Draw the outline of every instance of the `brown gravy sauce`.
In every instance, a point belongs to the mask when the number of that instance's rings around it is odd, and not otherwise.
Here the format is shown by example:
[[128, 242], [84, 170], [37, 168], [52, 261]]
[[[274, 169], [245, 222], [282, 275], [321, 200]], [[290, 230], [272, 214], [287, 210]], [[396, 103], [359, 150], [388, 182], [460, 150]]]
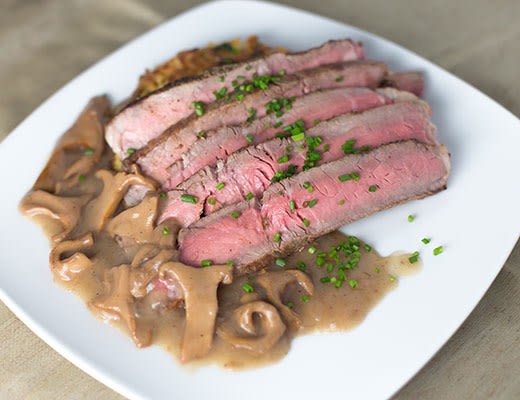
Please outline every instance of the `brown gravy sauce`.
[[[36, 220], [43, 228], [51, 242], [50, 265], [55, 281], [82, 298], [95, 315], [127, 332], [139, 348], [158, 343], [182, 362], [195, 366], [211, 362], [232, 369], [249, 368], [274, 362], [288, 353], [292, 339], [298, 335], [319, 331], [334, 331], [350, 329], [358, 325], [387, 292], [396, 287], [398, 276], [416, 270], [418, 264], [410, 264], [406, 254], [382, 257], [362, 243], [339, 232], [326, 235], [286, 259], [250, 276], [233, 276], [233, 268], [226, 265], [195, 268], [177, 262], [176, 237], [178, 228], [172, 223], [155, 224], [160, 198], [154, 183], [135, 171], [131, 173], [117, 172], [110, 168], [111, 153], [103, 141], [104, 125], [110, 113], [110, 104], [105, 97], [93, 98], [72, 128], [65, 133], [33, 188], [21, 201], [21, 211]], [[131, 185], [143, 185], [152, 189], [142, 202], [132, 207], [125, 207], [123, 197]], [[338, 266], [358, 256], [360, 262], [353, 267], [343, 269], [342, 286], [336, 287], [340, 274]], [[347, 256], [342, 247], [335, 255], [333, 250], [350, 241], [354, 244], [354, 255]]]

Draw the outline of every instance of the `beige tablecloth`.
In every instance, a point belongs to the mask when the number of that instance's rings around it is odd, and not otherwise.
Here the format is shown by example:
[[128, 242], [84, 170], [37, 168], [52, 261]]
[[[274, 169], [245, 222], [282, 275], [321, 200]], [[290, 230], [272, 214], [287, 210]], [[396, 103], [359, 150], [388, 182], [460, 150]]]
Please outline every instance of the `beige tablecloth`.
[[[46, 98], [80, 72], [131, 39], [197, 3], [196, 1], [145, 0], [48, 0], [44, 1], [0, 0], [0, 139], [7, 135], [18, 123]], [[402, 0], [388, 1], [347, 0], [325, 1], [304, 0], [283, 2], [346, 22], [388, 38], [420, 54], [458, 75], [495, 99], [518, 116], [520, 112], [520, 0], [468, 0], [462, 1], [444, 0], [430, 1]], [[455, 335], [415, 378], [396, 395], [395, 399], [520, 399], [520, 270], [520, 245], [517, 244], [501, 272], [481, 302]], [[68, 362], [39, 339], [0, 303], [0, 399], [115, 399], [121, 397]]]

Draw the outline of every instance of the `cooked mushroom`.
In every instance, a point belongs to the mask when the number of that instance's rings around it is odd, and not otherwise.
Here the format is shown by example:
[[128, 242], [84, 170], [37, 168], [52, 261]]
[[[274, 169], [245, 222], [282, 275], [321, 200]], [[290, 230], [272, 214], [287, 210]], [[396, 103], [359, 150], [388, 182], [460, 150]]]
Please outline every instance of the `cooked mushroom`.
[[20, 209], [23, 214], [32, 217], [38, 217], [42, 216], [58, 222], [62, 229], [52, 236], [52, 241], [59, 242], [67, 237], [76, 226], [80, 218], [82, 208], [90, 199], [92, 195], [84, 195], [77, 197], [64, 197], [54, 195], [42, 190], [35, 190], [28, 193], [23, 199], [20, 205]]
[[[106, 96], [97, 96], [90, 101], [72, 127], [62, 136], [46, 166], [38, 178], [34, 186], [35, 189], [42, 189], [54, 193], [58, 193], [77, 184], [79, 175], [85, 175], [95, 169], [100, 160], [105, 146], [104, 135], [104, 124], [110, 115], [110, 102]], [[86, 150], [90, 156], [84, 157]]]
[[[91, 267], [92, 261], [84, 254], [79, 251], [91, 248], [94, 244], [93, 234], [89, 233], [78, 239], [66, 241], [57, 244], [51, 251], [49, 256], [51, 269], [56, 276], [63, 281], [70, 281], [78, 274]], [[63, 257], [64, 253], [74, 252], [71, 256]]]
[[138, 326], [134, 310], [134, 299], [130, 293], [129, 272], [130, 267], [125, 264], [113, 268], [106, 272], [105, 279], [106, 292], [90, 302], [91, 308], [99, 313], [103, 318], [114, 318], [121, 319], [127, 326], [137, 347], [147, 347], [151, 342], [151, 330]]
[[295, 270], [289, 270], [285, 271], [280, 271], [268, 272], [257, 277], [256, 282], [264, 287], [266, 291], [266, 295], [269, 301], [280, 310], [284, 318], [292, 330], [296, 330], [300, 329], [302, 322], [299, 316], [290, 308], [287, 305], [283, 304], [282, 297], [284, 291], [289, 284], [298, 284], [306, 291], [308, 295], [312, 295], [314, 290], [313, 284], [311, 280], [306, 274], [301, 271]]
[[110, 235], [129, 238], [138, 244], [151, 241], [157, 209], [157, 196], [148, 195], [139, 204], [123, 211], [107, 222], [105, 229]]
[[[271, 304], [261, 301], [255, 301], [240, 306], [233, 311], [232, 316], [221, 324], [217, 330], [218, 335], [233, 346], [237, 348], [245, 349], [259, 355], [263, 354], [271, 349], [280, 339], [286, 330], [286, 326], [281, 319], [277, 309]], [[258, 318], [259, 330], [255, 321], [255, 314]]]
[[141, 185], [154, 189], [154, 185], [152, 181], [138, 174], [129, 174], [121, 172], [114, 175], [107, 170], [100, 170], [96, 172], [95, 176], [103, 181], [103, 189], [99, 196], [89, 203], [87, 205], [85, 209], [85, 216], [86, 226], [84, 227], [86, 231], [99, 231], [104, 227], [108, 219], [116, 210], [123, 197], [131, 185]]
[[186, 362], [206, 355], [210, 350], [212, 345], [218, 308], [217, 289], [220, 283], [229, 284], [233, 281], [233, 269], [225, 265], [218, 265], [202, 268], [190, 267], [178, 262], [170, 262], [160, 266], [160, 275], [163, 280], [168, 276], [176, 280], [182, 288], [186, 311], [186, 317], [185, 328], [181, 348], [181, 361]]

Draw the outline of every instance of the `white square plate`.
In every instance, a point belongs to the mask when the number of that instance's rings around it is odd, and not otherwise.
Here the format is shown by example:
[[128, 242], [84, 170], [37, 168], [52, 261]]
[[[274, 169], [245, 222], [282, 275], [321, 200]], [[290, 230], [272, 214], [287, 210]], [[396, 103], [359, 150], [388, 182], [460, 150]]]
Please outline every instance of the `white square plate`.
[[[369, 33], [319, 16], [269, 3], [223, 1], [206, 4], [183, 14], [136, 39], [84, 72], [51, 97], [27, 118], [0, 146], [0, 181], [4, 184], [0, 201], [0, 298], [37, 334], [64, 356], [91, 375], [130, 398], [169, 398], [254, 399], [279, 398], [284, 394], [299, 399], [345, 397], [371, 399], [389, 397], [419, 370], [456, 330], [481, 298], [501, 268], [519, 235], [520, 219], [520, 188], [518, 184], [520, 136], [519, 120], [482, 93], [445, 71], [404, 48]], [[346, 230], [363, 238], [384, 254], [396, 250], [422, 250], [424, 267], [416, 276], [402, 279], [398, 289], [388, 295], [358, 328], [350, 332], [307, 336], [297, 339], [287, 357], [277, 364], [261, 369], [236, 373], [208, 366], [194, 372], [180, 366], [158, 346], [138, 351], [124, 334], [94, 318], [81, 301], [54, 284], [48, 266], [48, 244], [38, 227], [22, 217], [17, 210], [19, 200], [29, 189], [45, 163], [58, 137], [70, 126], [90, 97], [107, 92], [116, 103], [130, 93], [142, 71], [165, 60], [180, 50], [256, 33], [266, 43], [298, 50], [318, 45], [329, 39], [349, 37], [363, 42], [369, 58], [386, 61], [393, 70], [419, 69], [426, 75], [426, 99], [432, 106], [440, 141], [446, 144], [452, 153], [452, 170], [448, 190], [430, 198], [405, 204], [350, 225]], [[445, 253], [434, 258], [430, 251], [439, 244], [444, 245]], [[434, 242], [424, 247], [419, 240], [430, 235]], [[414, 224], [407, 223], [407, 214], [417, 214]]]

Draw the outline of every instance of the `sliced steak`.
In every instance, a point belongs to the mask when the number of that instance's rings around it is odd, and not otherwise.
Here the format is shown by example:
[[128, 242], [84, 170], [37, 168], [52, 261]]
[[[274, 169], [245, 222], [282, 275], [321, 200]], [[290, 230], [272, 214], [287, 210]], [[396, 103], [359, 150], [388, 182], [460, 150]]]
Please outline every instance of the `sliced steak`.
[[[284, 139], [275, 139], [242, 150], [217, 163], [215, 167], [207, 167], [197, 173], [174, 190], [170, 191], [165, 199], [159, 221], [172, 218], [184, 226], [188, 226], [199, 219], [203, 213], [210, 214], [225, 206], [239, 202], [245, 198], [253, 196], [258, 197], [279, 177], [284, 177], [279, 171], [287, 171], [289, 167], [297, 171], [307, 168], [306, 163], [308, 147], [300, 148], [305, 141], [296, 142], [289, 138]], [[366, 146], [374, 147], [387, 143], [409, 139], [414, 139], [424, 143], [435, 144], [435, 127], [430, 120], [430, 108], [425, 102], [416, 100], [401, 102], [379, 107], [359, 114], [346, 114], [321, 123], [306, 132], [307, 139], [318, 137], [323, 141], [316, 149], [321, 158], [320, 163], [327, 163], [344, 157], [346, 152], [353, 152]], [[186, 195], [195, 196], [197, 200], [195, 204], [184, 201]]]
[[385, 80], [384, 85], [388, 86], [404, 91], [410, 92], [422, 98], [424, 91], [424, 77], [421, 72], [413, 71], [408, 72], [397, 72], [389, 73]]
[[302, 52], [289, 54], [277, 53], [258, 59], [222, 67], [213, 68], [206, 73], [194, 78], [177, 81], [158, 90], [128, 105], [111, 120], [107, 127], [106, 134], [106, 140], [115, 153], [122, 158], [126, 158], [128, 149], [137, 149], [141, 148], [152, 139], [160, 135], [165, 129], [191, 114], [193, 111], [192, 102], [201, 102], [206, 104], [215, 100], [214, 92], [219, 92], [224, 86], [230, 93], [233, 89], [232, 82], [241, 75], [251, 82], [254, 76], [261, 76], [277, 74], [282, 71], [288, 74], [310, 69], [325, 65], [363, 59], [364, 53], [361, 45], [350, 40], [344, 40], [330, 41], [319, 47]]
[[[257, 120], [265, 116], [267, 111], [266, 104], [275, 99], [284, 99], [300, 96], [323, 89], [358, 86], [377, 87], [386, 74], [386, 66], [380, 63], [364, 62], [355, 62], [323, 67], [286, 76], [276, 85], [250, 94], [241, 101], [218, 101], [209, 105], [202, 116], [193, 115], [181, 121], [167, 130], [159, 137], [151, 142], [128, 159], [128, 164], [136, 160], [144, 173], [162, 183], [166, 182], [169, 176], [167, 168], [177, 161], [198, 141], [206, 140], [199, 133], [213, 130], [222, 126], [231, 126], [243, 123], [251, 116], [249, 109], [255, 110]], [[252, 128], [258, 128], [259, 122], [254, 120]]]
[[[450, 167], [448, 151], [444, 146], [428, 145], [411, 140], [381, 146], [367, 153], [349, 155], [341, 159], [304, 172], [271, 186], [264, 194], [261, 200], [244, 201], [221, 210], [180, 231], [179, 240], [179, 253], [181, 261], [193, 266], [200, 266], [202, 260], [209, 260], [215, 264], [223, 264], [232, 260], [239, 275], [262, 268], [274, 256], [287, 254], [301, 248], [315, 238], [381, 210], [415, 199], [421, 198], [445, 189]], [[353, 173], [359, 174], [359, 180], [352, 179], [341, 182], [338, 177]], [[314, 189], [311, 194], [306, 187], [308, 182]], [[291, 210], [290, 201], [295, 202], [295, 209]]]

